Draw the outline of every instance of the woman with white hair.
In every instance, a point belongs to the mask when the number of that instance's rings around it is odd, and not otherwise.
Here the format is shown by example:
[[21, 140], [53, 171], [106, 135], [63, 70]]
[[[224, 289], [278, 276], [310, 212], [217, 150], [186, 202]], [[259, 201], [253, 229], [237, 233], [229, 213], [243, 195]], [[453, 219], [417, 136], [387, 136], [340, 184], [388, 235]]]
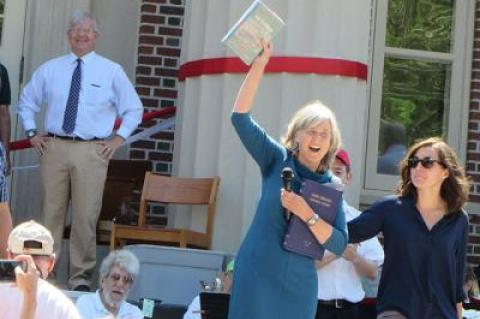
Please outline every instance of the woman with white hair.
[[95, 294], [82, 295], [77, 301], [76, 305], [81, 316], [85, 319], [115, 318], [122, 319], [139, 319], [144, 318], [139, 308], [127, 302], [126, 299], [135, 278], [139, 272], [139, 262], [136, 256], [128, 250], [117, 250], [111, 252], [102, 262], [99, 272], [99, 283], [100, 289], [97, 290]]

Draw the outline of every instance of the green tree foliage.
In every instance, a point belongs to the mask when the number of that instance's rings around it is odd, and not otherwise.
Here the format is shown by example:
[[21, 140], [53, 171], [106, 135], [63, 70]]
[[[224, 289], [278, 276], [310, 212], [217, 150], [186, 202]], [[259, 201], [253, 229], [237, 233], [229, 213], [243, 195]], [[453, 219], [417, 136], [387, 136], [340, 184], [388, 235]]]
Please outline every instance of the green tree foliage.
[[386, 40], [386, 46], [392, 47], [441, 52], [450, 52], [452, 38], [453, 18], [453, 13], [454, 5], [453, 0], [389, 0]]
[[[450, 65], [432, 61], [408, 58], [390, 58], [386, 55], [384, 63], [383, 93], [381, 114], [382, 126], [388, 123], [393, 123], [404, 126], [406, 135], [405, 141], [407, 145], [411, 145], [416, 139], [429, 136], [441, 136], [446, 133], [449, 99]], [[453, 21], [453, 1], [445, 0], [389, 0], [386, 40], [386, 45], [391, 47], [440, 52], [450, 52], [451, 48]], [[388, 141], [381, 141], [385, 137], [380, 136], [381, 142], [379, 146], [380, 155], [388, 146]]]
[[447, 113], [445, 109], [448, 105], [448, 87], [447, 82], [450, 74], [448, 65], [438, 63], [413, 60], [385, 58], [382, 106], [382, 120], [386, 122], [396, 123], [400, 123], [404, 126], [407, 137], [406, 141], [408, 145], [412, 144], [416, 139], [429, 136], [439, 136], [443, 135], [445, 114]]

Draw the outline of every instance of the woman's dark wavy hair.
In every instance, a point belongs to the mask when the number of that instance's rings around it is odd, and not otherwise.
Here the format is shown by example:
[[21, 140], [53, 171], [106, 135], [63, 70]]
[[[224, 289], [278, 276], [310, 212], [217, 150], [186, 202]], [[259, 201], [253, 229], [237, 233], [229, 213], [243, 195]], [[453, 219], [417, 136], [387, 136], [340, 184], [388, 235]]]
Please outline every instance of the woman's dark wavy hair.
[[416, 188], [413, 184], [410, 177], [410, 170], [408, 166], [408, 159], [412, 158], [420, 148], [431, 147], [437, 150], [439, 160], [441, 165], [448, 169], [448, 176], [441, 185], [440, 196], [446, 201], [448, 208], [447, 215], [460, 212], [468, 200], [470, 186], [470, 182], [468, 178], [465, 174], [465, 170], [460, 164], [457, 156], [453, 149], [439, 137], [432, 137], [419, 141], [410, 148], [405, 157], [400, 163], [400, 171], [401, 181], [396, 190], [397, 194], [404, 196], [413, 196], [416, 202], [418, 196]]

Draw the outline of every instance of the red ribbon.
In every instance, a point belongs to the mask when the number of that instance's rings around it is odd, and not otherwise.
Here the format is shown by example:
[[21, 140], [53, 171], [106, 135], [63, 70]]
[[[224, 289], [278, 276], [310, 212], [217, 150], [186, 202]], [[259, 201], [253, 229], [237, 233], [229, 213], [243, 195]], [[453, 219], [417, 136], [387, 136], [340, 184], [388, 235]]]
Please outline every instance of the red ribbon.
[[[354, 77], [363, 80], [367, 80], [368, 68], [367, 64], [343, 59], [308, 57], [291, 57], [272, 57], [265, 69], [265, 73], [295, 73], [310, 74], [333, 75], [348, 77]], [[180, 67], [179, 74], [179, 80], [183, 82], [186, 78], [204, 75], [210, 75], [230, 73], [246, 73], [249, 67], [236, 57], [225, 57], [223, 58], [213, 58], [196, 60], [187, 62]]]

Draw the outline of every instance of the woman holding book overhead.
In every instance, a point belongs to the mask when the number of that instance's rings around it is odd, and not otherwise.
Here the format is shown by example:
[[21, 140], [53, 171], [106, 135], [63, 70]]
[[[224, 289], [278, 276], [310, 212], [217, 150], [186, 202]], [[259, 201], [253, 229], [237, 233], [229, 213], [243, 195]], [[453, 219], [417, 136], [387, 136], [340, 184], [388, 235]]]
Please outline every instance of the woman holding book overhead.
[[[317, 302], [317, 278], [313, 259], [283, 249], [282, 244], [288, 224], [285, 213], [286, 209], [306, 223], [318, 242], [339, 256], [346, 246], [347, 238], [344, 212], [341, 204], [332, 226], [319, 218], [302, 197], [296, 194], [299, 190], [302, 180], [310, 179], [320, 183], [332, 182], [332, 174], [328, 169], [335, 156], [336, 149], [340, 146], [340, 135], [334, 114], [317, 100], [299, 109], [290, 121], [286, 135], [281, 143], [276, 142], [255, 122], [250, 114], [255, 95], [271, 55], [271, 43], [263, 43], [263, 51], [254, 61], [238, 93], [231, 118], [234, 127], [244, 146], [259, 166], [262, 178], [262, 190], [253, 222], [237, 254], [229, 312], [229, 319], [288, 319], [314, 319]], [[294, 173], [291, 193], [282, 189], [281, 171], [286, 167], [290, 167]]]
[[463, 284], [468, 234], [468, 216], [462, 208], [468, 200], [469, 183], [454, 151], [441, 138], [428, 138], [417, 143], [410, 148], [400, 165], [401, 180], [396, 196], [389, 196], [377, 202], [357, 218], [348, 223], [350, 242], [359, 242], [375, 236], [383, 231], [385, 258], [378, 293], [377, 311], [380, 318], [462, 318]]

